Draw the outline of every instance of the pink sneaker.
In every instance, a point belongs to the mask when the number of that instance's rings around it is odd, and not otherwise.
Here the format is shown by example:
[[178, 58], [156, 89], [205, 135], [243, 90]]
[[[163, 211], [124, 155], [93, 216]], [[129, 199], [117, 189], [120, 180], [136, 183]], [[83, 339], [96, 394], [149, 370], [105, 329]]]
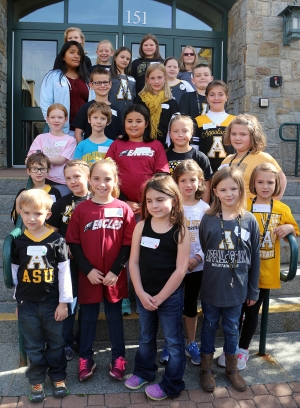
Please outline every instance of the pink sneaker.
[[168, 397], [165, 393], [161, 388], [159, 384], [152, 384], [154, 385], [150, 385], [145, 388], [145, 392], [148, 397], [153, 400], [159, 401], [160, 400], [166, 399]]
[[114, 360], [112, 360], [110, 367], [109, 375], [114, 378], [120, 381], [122, 381], [126, 368], [127, 361], [121, 356]]
[[92, 357], [90, 357], [86, 359], [82, 358], [79, 358], [78, 369], [78, 377], [81, 382], [86, 380], [91, 377], [96, 369], [96, 365]]

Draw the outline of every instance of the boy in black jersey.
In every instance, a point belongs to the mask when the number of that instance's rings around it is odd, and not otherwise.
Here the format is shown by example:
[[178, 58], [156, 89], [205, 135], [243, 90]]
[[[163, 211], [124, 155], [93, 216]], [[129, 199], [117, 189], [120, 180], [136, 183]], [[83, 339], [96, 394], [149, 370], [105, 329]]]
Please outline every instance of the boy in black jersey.
[[30, 364], [26, 372], [26, 376], [31, 386], [30, 401], [35, 402], [43, 401], [45, 397], [43, 384], [45, 380], [47, 371], [53, 386], [53, 395], [60, 398], [66, 396], [69, 392], [65, 384], [66, 372], [66, 359], [64, 351], [64, 340], [62, 335], [63, 321], [67, 316], [67, 304], [73, 301], [70, 271], [67, 250], [67, 246], [63, 237], [45, 225], [45, 220], [49, 218], [53, 200], [45, 191], [32, 189], [23, 193], [20, 198], [20, 214], [26, 229], [23, 234], [16, 238], [13, 243], [12, 254], [12, 272], [15, 285], [15, 297], [17, 301], [17, 307], [19, 326], [24, 339], [24, 349], [29, 358]]

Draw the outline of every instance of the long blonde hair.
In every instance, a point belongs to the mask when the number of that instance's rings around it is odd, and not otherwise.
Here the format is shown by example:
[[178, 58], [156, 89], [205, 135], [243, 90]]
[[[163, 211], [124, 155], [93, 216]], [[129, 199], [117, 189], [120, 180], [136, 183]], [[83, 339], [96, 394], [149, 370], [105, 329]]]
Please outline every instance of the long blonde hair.
[[[154, 63], [149, 65], [146, 72], [145, 78], [148, 79], [152, 72], [156, 71], [154, 70], [160, 70], [163, 74], [165, 78], [167, 76], [166, 71], [164, 65], [160, 63]], [[167, 80], [166, 80], [162, 89], [164, 92], [165, 96], [168, 100], [172, 99], [172, 94], [169, 86]], [[141, 96], [142, 93], [145, 92], [153, 94], [153, 90], [151, 86], [149, 85], [147, 81], [146, 80], [144, 88], [142, 90], [139, 94]]]
[[84, 50], [85, 42], [85, 37], [81, 29], [77, 27], [70, 27], [66, 29], [64, 33], [64, 42], [65, 44], [68, 40], [67, 39], [69, 32], [73, 31], [77, 31], [79, 34], [82, 40], [82, 46]]

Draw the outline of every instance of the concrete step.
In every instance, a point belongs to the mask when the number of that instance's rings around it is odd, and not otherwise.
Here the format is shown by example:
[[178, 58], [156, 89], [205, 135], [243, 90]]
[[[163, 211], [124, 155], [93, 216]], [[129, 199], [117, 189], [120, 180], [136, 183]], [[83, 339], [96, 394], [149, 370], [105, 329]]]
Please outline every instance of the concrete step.
[[299, 196], [295, 195], [287, 195], [285, 194], [282, 199], [282, 202], [289, 206], [293, 214], [299, 214], [300, 210], [299, 202], [300, 198]]
[[0, 194], [12, 195], [16, 195], [18, 191], [22, 188], [26, 187], [28, 177], [23, 177], [25, 178], [0, 178]]
[[16, 195], [5, 195], [1, 194], [0, 197], [0, 214], [10, 214], [13, 207], [14, 202]]

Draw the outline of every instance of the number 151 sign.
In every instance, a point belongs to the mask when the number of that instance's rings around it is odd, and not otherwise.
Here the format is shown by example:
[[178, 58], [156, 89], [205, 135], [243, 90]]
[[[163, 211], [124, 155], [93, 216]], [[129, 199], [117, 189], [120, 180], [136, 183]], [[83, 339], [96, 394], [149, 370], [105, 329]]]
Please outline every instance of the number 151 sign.
[[137, 11], [139, 10], [132, 12], [134, 11], [127, 10], [127, 24], [132, 24], [136, 25], [139, 24], [143, 25], [147, 25], [147, 12], [145, 11]]

